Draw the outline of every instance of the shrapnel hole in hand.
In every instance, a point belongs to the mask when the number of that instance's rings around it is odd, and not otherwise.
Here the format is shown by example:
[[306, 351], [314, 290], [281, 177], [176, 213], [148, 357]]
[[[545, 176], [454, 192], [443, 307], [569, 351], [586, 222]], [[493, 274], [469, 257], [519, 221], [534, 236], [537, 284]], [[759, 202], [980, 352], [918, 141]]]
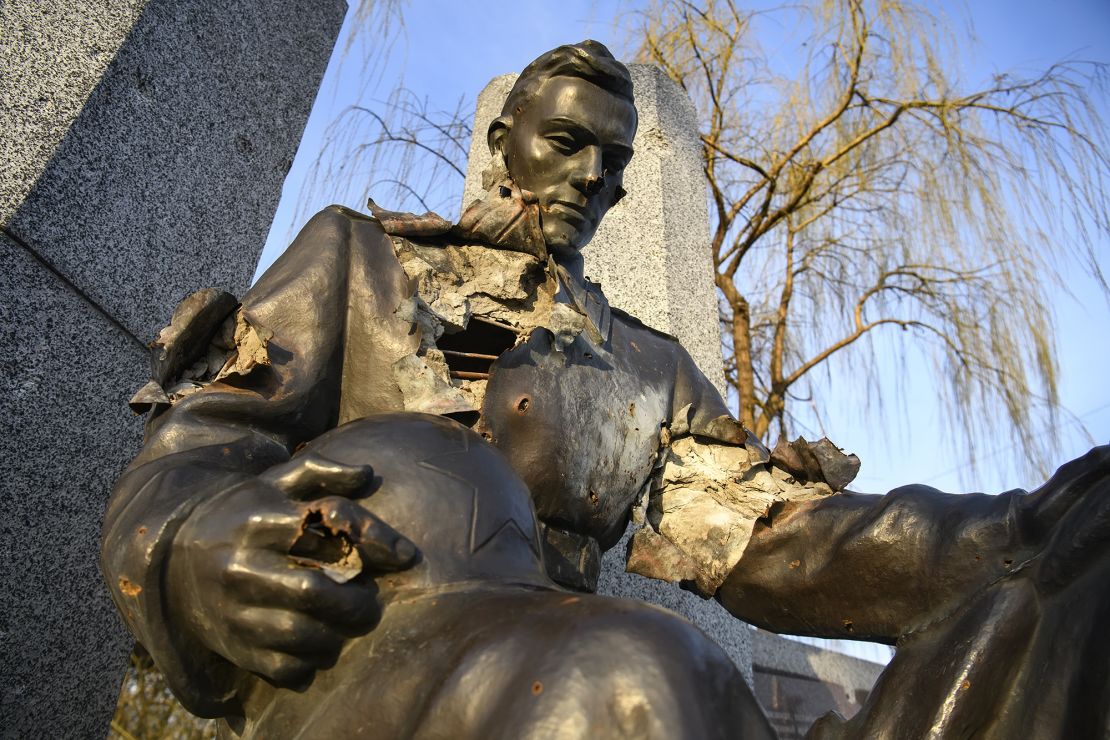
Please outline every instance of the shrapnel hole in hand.
[[300, 534], [288, 552], [292, 556], [322, 563], [335, 563], [346, 557], [353, 548], [346, 532], [334, 531], [325, 523], [322, 512], [318, 510], [309, 510], [302, 523]]

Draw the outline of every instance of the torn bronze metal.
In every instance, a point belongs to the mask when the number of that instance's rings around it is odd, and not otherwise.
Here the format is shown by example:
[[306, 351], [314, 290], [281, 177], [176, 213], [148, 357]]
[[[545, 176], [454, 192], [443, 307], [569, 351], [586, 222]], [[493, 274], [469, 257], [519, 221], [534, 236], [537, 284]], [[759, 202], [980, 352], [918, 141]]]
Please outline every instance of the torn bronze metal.
[[757, 523], [778, 503], [818, 499], [835, 493], [825, 482], [802, 483], [742, 447], [706, 442], [691, 436], [684, 436], [671, 441], [666, 451], [657, 484], [649, 494], [646, 525], [632, 537], [627, 569], [640, 575], [673, 582], [688, 582], [707, 598], [714, 595], [743, 555]]
[[188, 296], [178, 307], [171, 322], [151, 345], [152, 379], [131, 398], [129, 405], [135, 413], [158, 412], [216, 381], [245, 377], [257, 368], [271, 365], [268, 345], [274, 333], [268, 328], [254, 325], [238, 307], [238, 300], [229, 294], [211, 289], [204, 289]]
[[780, 438], [771, 454], [770, 461], [800, 480], [825, 483], [834, 490], [844, 490], [856, 476], [860, 467], [860, 460], [855, 454], [846, 454], [828, 439], [824, 437], [816, 442], [808, 442], [802, 436], [791, 442]]

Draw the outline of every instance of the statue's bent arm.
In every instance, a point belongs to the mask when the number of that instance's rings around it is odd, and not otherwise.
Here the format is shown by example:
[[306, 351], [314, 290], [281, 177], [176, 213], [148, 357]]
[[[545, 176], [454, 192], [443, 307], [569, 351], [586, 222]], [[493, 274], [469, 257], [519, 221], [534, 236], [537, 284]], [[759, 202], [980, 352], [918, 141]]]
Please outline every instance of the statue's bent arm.
[[[388, 240], [372, 220], [333, 206], [310, 220], [290, 249], [243, 299], [241, 314], [253, 325], [273, 332], [267, 347], [270, 364], [257, 366], [248, 375], [217, 381], [180, 400], [149, 423], [144, 447], [117, 483], [105, 518], [101, 564], [118, 607], [141, 644], [154, 656], [175, 692], [190, 710], [211, 717], [230, 713], [240, 670], [199, 642], [184, 621], [203, 605], [181, 603], [197, 596], [175, 582], [178, 593], [168, 593], [163, 584], [179, 532], [201, 506], [208, 512], [225, 504], [212, 501], [245, 486], [269, 501], [269, 526], [295, 527], [303, 509], [270, 484], [259, 481], [258, 474], [287, 460], [296, 447], [351, 416], [396, 409], [389, 379], [393, 355], [409, 350], [408, 322], [390, 323], [391, 313], [409, 288]], [[384, 528], [388, 542], [382, 557], [390, 561], [397, 535]], [[348, 389], [348, 368], [355, 368], [362, 382]], [[206, 574], [197, 574], [203, 594], [220, 584], [203, 583]], [[379, 314], [376, 321], [359, 320], [367, 311]]]

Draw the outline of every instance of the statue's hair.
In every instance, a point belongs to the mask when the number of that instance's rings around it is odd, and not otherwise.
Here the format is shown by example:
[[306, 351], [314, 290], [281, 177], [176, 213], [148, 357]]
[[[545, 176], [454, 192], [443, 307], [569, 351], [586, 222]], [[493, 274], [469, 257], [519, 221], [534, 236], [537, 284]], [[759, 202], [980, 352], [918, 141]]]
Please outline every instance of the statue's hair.
[[601, 43], [593, 40], [586, 40], [577, 44], [564, 45], [545, 53], [533, 61], [522, 71], [506, 99], [500, 115], [508, 116], [520, 111], [537, 95], [539, 89], [545, 81], [553, 77], [565, 76], [585, 79], [629, 101], [634, 103], [632, 81], [627, 68]]

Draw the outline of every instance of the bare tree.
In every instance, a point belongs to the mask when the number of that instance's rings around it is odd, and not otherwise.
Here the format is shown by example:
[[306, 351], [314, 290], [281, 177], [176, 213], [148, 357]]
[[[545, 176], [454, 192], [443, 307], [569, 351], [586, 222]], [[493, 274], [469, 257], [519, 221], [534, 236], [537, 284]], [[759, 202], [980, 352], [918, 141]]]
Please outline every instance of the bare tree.
[[[397, 87], [386, 99], [348, 105], [328, 127], [323, 147], [314, 162], [301, 193], [328, 193], [334, 199], [364, 203], [370, 195], [392, 210], [438, 211], [446, 215], [456, 208], [458, 192], [465, 177], [473, 107], [465, 97], [460, 97], [453, 108], [437, 109], [405, 87]], [[302, 207], [320, 199], [301, 197]]]
[[1043, 468], [1055, 448], [1058, 402], [1052, 319], [1046, 296], [1058, 282], [1060, 260], [1079, 257], [1097, 272], [1093, 240], [1108, 233], [1108, 145], [1089, 91], [1103, 82], [1104, 70], [1096, 64], [1061, 63], [1028, 80], [1000, 74], [980, 89], [962, 90], [952, 63], [960, 55], [942, 21], [906, 0], [827, 0], [769, 11], [784, 27], [808, 29], [795, 70], [773, 71], [754, 30], [768, 15], [741, 11], [732, 0], [662, 0], [642, 15], [636, 38], [638, 60], [657, 64], [689, 93], [699, 111], [728, 378], [739, 400], [740, 419], [760, 436], [794, 434], [800, 403], [820, 414], [819, 391], [829, 392], [832, 362], [838, 383], [853, 379], [855, 395], [872, 399], [879, 417], [891, 389], [878, 381], [875, 335], [896, 330], [901, 340], [925, 348], [942, 380], [953, 430], [974, 463], [974, 443], [1006, 427], [1035, 467]]

